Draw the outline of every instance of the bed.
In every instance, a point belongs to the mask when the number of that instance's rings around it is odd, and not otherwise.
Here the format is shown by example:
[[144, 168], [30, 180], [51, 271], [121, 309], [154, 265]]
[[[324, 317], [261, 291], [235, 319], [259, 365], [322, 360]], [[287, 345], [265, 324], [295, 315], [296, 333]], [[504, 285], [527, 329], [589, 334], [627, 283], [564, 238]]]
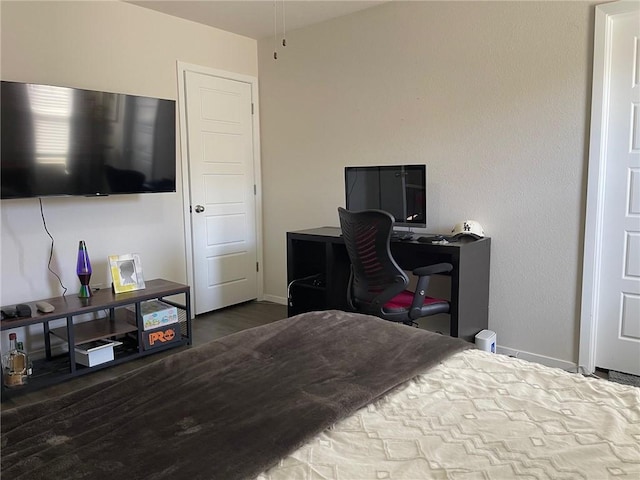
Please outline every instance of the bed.
[[336, 311], [304, 313], [173, 354], [122, 377], [36, 404], [2, 411], [1, 477], [16, 479], [84, 478], [99, 479], [343, 479], [515, 479], [640, 478], [640, 389], [583, 376], [500, 355], [480, 351], [463, 341], [363, 315]]

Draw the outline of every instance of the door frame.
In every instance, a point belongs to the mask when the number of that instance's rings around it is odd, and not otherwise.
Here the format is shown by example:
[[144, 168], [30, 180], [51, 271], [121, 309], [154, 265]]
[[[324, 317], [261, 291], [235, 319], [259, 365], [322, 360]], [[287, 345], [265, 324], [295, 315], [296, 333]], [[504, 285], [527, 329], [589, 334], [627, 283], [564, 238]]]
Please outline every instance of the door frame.
[[599, 296], [601, 280], [600, 265], [604, 254], [603, 249], [606, 153], [610, 103], [609, 93], [611, 68], [611, 39], [613, 23], [616, 17], [633, 12], [639, 8], [635, 2], [620, 1], [596, 6], [595, 13], [593, 72], [591, 122], [588, 170], [582, 286], [578, 371], [589, 374], [594, 373], [596, 366], [596, 350]]
[[[250, 84], [253, 109], [252, 122], [253, 157], [255, 196], [256, 255], [259, 267], [257, 273], [257, 299], [262, 301], [264, 294], [263, 269], [262, 198], [260, 145], [258, 82], [256, 77], [178, 61], [177, 65], [178, 87], [178, 101], [180, 136], [180, 144], [182, 187], [183, 194], [186, 274], [188, 285], [193, 286], [195, 282], [194, 273], [194, 262], [191, 211], [192, 202], [191, 197], [190, 170], [187, 134], [188, 127], [185, 97], [186, 78], [186, 72], [193, 72], [211, 76]], [[191, 295], [191, 311], [195, 312], [196, 295]]]

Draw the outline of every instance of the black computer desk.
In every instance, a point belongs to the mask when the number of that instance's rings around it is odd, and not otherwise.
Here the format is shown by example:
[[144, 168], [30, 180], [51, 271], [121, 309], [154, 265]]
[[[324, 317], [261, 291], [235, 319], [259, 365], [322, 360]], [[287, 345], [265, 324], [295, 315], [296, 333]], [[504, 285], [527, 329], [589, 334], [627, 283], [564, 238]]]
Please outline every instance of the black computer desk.
[[[417, 267], [442, 262], [452, 263], [451, 286], [450, 335], [472, 342], [479, 331], [488, 328], [489, 285], [490, 279], [490, 247], [491, 239], [487, 237], [475, 241], [466, 236], [462, 241], [451, 242], [447, 244], [422, 243], [415, 240], [391, 241], [392, 253], [398, 264], [407, 271]], [[321, 227], [302, 231], [287, 232], [287, 266], [289, 306], [288, 311], [289, 316], [314, 310], [325, 310], [330, 309], [349, 310], [347, 302], [347, 288], [350, 270], [350, 262], [339, 227]]]

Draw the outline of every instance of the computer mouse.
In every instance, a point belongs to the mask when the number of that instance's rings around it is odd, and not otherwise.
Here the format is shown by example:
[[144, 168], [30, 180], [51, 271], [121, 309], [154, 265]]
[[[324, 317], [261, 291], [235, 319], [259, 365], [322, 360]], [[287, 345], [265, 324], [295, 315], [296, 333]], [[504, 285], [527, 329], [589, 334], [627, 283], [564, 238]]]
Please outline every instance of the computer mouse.
[[40, 301], [35, 303], [37, 310], [43, 313], [49, 313], [55, 310], [55, 308], [49, 303], [44, 301]]

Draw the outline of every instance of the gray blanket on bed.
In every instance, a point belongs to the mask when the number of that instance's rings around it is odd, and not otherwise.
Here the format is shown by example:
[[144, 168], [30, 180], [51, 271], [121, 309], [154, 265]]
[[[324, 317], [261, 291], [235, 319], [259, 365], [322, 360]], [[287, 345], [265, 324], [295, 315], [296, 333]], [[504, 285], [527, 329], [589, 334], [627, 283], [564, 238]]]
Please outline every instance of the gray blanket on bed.
[[471, 346], [463, 341], [367, 316], [336, 311], [307, 313], [234, 334], [198, 347], [187, 349], [148, 365], [125, 376], [34, 405], [19, 407], [2, 412], [1, 467], [2, 478], [21, 479], [204, 479], [208, 480], [252, 478], [301, 445], [311, 437], [451, 354]]

